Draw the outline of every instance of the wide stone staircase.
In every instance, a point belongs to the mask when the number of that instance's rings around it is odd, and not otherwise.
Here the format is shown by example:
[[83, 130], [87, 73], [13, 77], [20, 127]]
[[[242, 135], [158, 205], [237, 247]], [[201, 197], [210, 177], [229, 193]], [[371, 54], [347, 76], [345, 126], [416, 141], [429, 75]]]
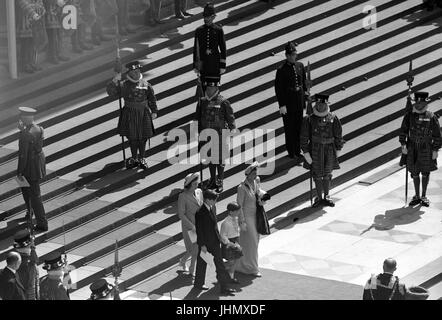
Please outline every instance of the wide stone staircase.
[[[124, 170], [120, 139], [115, 130], [119, 112], [118, 102], [108, 98], [103, 87], [111, 78], [115, 50], [111, 47], [77, 64], [72, 63], [65, 73], [48, 75], [44, 80], [29, 78], [20, 86], [13, 82], [0, 87], [0, 218], [3, 227], [0, 231], [0, 266], [3, 267], [6, 254], [11, 248], [13, 232], [26, 227], [24, 202], [14, 179], [17, 161], [17, 106], [33, 106], [39, 109], [38, 123], [45, 128], [45, 152], [47, 159], [48, 176], [41, 186], [50, 231], [36, 236], [37, 251], [41, 262], [53, 250], [66, 251], [70, 265], [74, 266], [72, 298], [83, 299], [87, 297], [89, 284], [100, 277], [110, 277], [114, 260], [114, 243], [118, 239], [120, 263], [123, 268], [120, 289], [128, 289], [176, 263], [184, 252], [180, 224], [176, 211], [176, 201], [186, 174], [200, 170], [196, 156], [197, 141], [189, 140], [189, 151], [169, 137], [177, 127], [189, 132], [195, 109], [195, 93], [196, 77], [192, 70], [193, 30], [202, 23], [200, 9], [198, 14], [181, 25], [162, 29], [163, 35], [139, 34], [123, 42], [122, 49], [123, 63], [137, 58], [142, 61], [144, 74], [154, 88], [158, 100], [159, 116], [155, 121], [156, 133], [147, 152], [149, 170]], [[425, 12], [419, 0], [399, 1], [373, 0], [368, 3], [377, 7], [377, 24], [374, 30], [366, 30], [362, 24], [365, 14], [361, 11], [368, 1], [357, 0], [328, 1], [322, 0], [276, 1], [272, 8], [261, 2], [237, 0], [219, 2], [217, 21], [223, 25], [228, 49], [227, 72], [222, 79], [222, 93], [233, 105], [238, 129], [274, 129], [275, 138], [271, 143], [259, 133], [251, 138], [257, 146], [255, 154], [245, 160], [266, 159], [275, 160], [275, 173], [261, 176], [262, 187], [273, 195], [267, 206], [267, 212], [271, 219], [309, 198], [309, 173], [286, 157], [283, 128], [274, 92], [275, 69], [285, 59], [284, 46], [289, 39], [297, 42], [300, 61], [311, 64], [313, 83], [312, 93], [325, 92], [331, 95], [331, 108], [341, 119], [346, 143], [340, 158], [342, 168], [335, 173], [333, 184], [338, 185], [399, 156], [398, 135], [407, 95], [406, 77], [409, 63], [412, 59], [415, 77], [413, 90], [428, 90], [431, 96], [430, 110], [442, 115], [442, 56], [441, 11]], [[236, 187], [244, 178], [246, 163], [226, 165], [224, 190], [218, 203], [219, 220], [224, 219], [226, 204], [236, 198]], [[172, 154], [179, 154], [186, 160], [179, 164], [171, 164], [168, 158]], [[236, 150], [250, 149], [251, 141], [249, 136]], [[130, 153], [126, 142], [126, 154]]]

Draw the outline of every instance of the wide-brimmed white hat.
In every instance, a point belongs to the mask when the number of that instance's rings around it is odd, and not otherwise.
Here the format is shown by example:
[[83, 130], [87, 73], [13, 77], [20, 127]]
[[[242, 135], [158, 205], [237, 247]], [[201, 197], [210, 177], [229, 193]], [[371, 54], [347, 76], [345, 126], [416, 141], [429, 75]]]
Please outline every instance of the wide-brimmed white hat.
[[185, 178], [184, 183], [184, 187], [188, 186], [191, 183], [195, 180], [200, 178], [200, 174], [198, 173], [190, 173], [192, 174], [188, 174]]

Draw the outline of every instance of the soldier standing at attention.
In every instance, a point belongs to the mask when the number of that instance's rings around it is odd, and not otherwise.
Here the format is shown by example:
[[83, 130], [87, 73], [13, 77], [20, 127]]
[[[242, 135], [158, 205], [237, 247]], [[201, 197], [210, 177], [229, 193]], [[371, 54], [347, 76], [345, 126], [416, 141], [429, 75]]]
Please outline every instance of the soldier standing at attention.
[[65, 275], [65, 263], [62, 258], [61, 254], [58, 252], [54, 252], [56, 253], [50, 254], [44, 263], [43, 269], [47, 270], [48, 274], [41, 279], [40, 284], [40, 300], [70, 300], [67, 290], [63, 284], [63, 280]]
[[[200, 132], [205, 129], [214, 129], [219, 137], [212, 144], [207, 156], [212, 157], [212, 153], [218, 148], [218, 156], [215, 160], [210, 162], [209, 167], [211, 177], [208, 187], [210, 189], [216, 189], [218, 193], [223, 192], [223, 180], [224, 176], [225, 160], [224, 156], [231, 155], [228, 151], [228, 142], [222, 139], [228, 136], [223, 134], [223, 130], [229, 130], [234, 131], [236, 128], [234, 113], [229, 101], [220, 95], [218, 85], [216, 82], [207, 82], [205, 85], [205, 96], [200, 99], [197, 106], [196, 114], [196, 118], [199, 124], [199, 128]], [[218, 170], [218, 176], [215, 174]]]
[[[121, 113], [118, 124], [118, 132], [121, 136], [125, 136], [129, 141], [132, 157], [127, 160], [126, 166], [128, 169], [138, 167], [145, 170], [147, 169], [147, 164], [145, 160], [145, 153], [147, 140], [155, 134], [153, 120], [157, 118], [157, 104], [153, 87], [150, 83], [143, 79], [141, 71], [141, 65], [139, 61], [134, 61], [125, 65], [128, 71], [123, 81], [120, 73], [117, 73], [112, 81], [107, 84], [107, 92], [112, 98], [124, 97], [124, 107]], [[116, 70], [121, 70], [121, 66], [117, 66]], [[119, 59], [116, 64], [120, 64]]]
[[48, 225], [41, 197], [40, 182], [46, 175], [46, 163], [45, 156], [42, 149], [43, 148], [44, 132], [42, 127], [35, 124], [34, 119], [35, 109], [24, 107], [20, 107], [20, 118], [18, 128], [20, 130], [19, 137], [19, 149], [17, 174], [17, 178], [21, 180], [25, 177], [30, 186], [21, 188], [22, 194], [28, 210], [28, 216], [31, 210], [33, 210], [37, 222], [36, 231], [48, 231]]
[[[414, 206], [419, 204], [428, 207], [430, 203], [426, 195], [427, 188], [429, 181], [431, 171], [437, 170], [437, 163], [438, 151], [442, 145], [442, 141], [440, 127], [437, 116], [428, 110], [429, 92], [415, 92], [415, 103], [411, 111], [408, 111], [405, 115], [400, 129], [399, 140], [402, 146], [402, 153], [407, 155], [407, 168], [410, 172], [414, 183], [415, 193], [409, 205]], [[422, 177], [422, 196], [420, 196], [420, 174]]]
[[17, 232], [14, 236], [14, 247], [16, 251], [20, 254], [22, 262], [17, 272], [25, 289], [26, 300], [39, 300], [39, 272], [37, 267], [38, 261], [38, 257], [35, 250], [35, 246], [32, 245], [32, 241], [30, 232], [26, 229]]
[[223, 30], [221, 26], [213, 22], [216, 16], [214, 5], [211, 3], [207, 3], [203, 10], [204, 24], [196, 29], [194, 38], [193, 59], [193, 65], [194, 71], [198, 74], [203, 85], [203, 90], [205, 90], [204, 83], [208, 81], [213, 82], [220, 82], [221, 75], [226, 72], [226, 44]]
[[344, 143], [342, 136], [342, 127], [339, 118], [334, 114], [330, 112], [329, 104], [328, 100], [329, 96], [322, 94], [315, 94], [315, 104], [313, 107], [313, 114], [304, 118], [301, 134], [301, 147], [304, 153], [305, 160], [304, 164], [306, 168], [311, 169], [316, 188], [317, 196], [314, 200], [313, 207], [317, 206], [322, 203], [327, 206], [334, 207], [334, 203], [329, 195], [333, 170], [340, 168], [338, 160], [339, 155]]
[[300, 134], [303, 117], [303, 111], [306, 107], [306, 97], [307, 93], [306, 82], [306, 74], [304, 66], [301, 62], [297, 61], [297, 52], [296, 45], [292, 42], [288, 42], [285, 48], [286, 60], [277, 70], [275, 81], [275, 88], [276, 96], [278, 101], [280, 114], [282, 115], [284, 126], [287, 152], [289, 157], [296, 160], [298, 164], [302, 162], [300, 143]]
[[377, 276], [373, 274], [371, 278], [367, 282], [364, 288], [363, 296], [363, 300], [405, 300], [406, 290], [407, 292], [405, 285], [400, 283], [398, 277], [393, 275], [394, 271], [396, 271], [396, 266], [397, 264], [395, 260], [391, 258], [389, 258], [384, 261], [383, 266], [383, 271], [385, 271]]

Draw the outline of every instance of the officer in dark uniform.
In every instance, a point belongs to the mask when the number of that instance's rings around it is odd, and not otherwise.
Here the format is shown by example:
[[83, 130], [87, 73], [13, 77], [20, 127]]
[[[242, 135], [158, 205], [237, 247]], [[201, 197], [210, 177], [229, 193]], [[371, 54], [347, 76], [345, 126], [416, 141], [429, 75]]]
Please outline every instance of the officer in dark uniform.
[[389, 258], [384, 261], [383, 266], [383, 271], [385, 271], [377, 276], [373, 274], [371, 278], [367, 282], [364, 288], [363, 296], [363, 300], [405, 300], [407, 290], [405, 285], [400, 283], [398, 276], [393, 276], [393, 274], [396, 269], [396, 262], [393, 258]]
[[39, 272], [37, 267], [38, 263], [38, 257], [36, 253], [35, 248], [32, 241], [30, 232], [26, 229], [17, 232], [14, 236], [14, 243], [13, 245], [16, 251], [20, 254], [22, 262], [17, 272], [25, 289], [26, 300], [39, 300]]
[[[437, 163], [438, 151], [442, 145], [442, 140], [439, 122], [437, 116], [428, 110], [429, 92], [415, 92], [415, 103], [412, 109], [406, 112], [400, 129], [399, 140], [402, 146], [402, 153], [407, 155], [407, 168], [410, 172], [413, 180], [415, 190], [415, 194], [410, 203], [411, 207], [419, 204], [428, 207], [430, 202], [426, 196], [427, 187], [429, 182], [430, 172], [437, 170]], [[422, 196], [420, 196], [420, 175], [422, 175]]]
[[296, 44], [292, 42], [288, 42], [285, 48], [286, 61], [277, 69], [275, 83], [275, 91], [283, 121], [285, 131], [286, 147], [289, 157], [296, 160], [298, 163], [302, 161], [300, 142], [300, 132], [302, 124], [303, 115], [303, 111], [306, 107], [306, 97], [307, 93], [306, 82], [306, 72], [304, 66], [301, 62], [296, 61], [297, 53]]
[[195, 72], [200, 75], [200, 80], [203, 85], [203, 91], [204, 89], [204, 83], [208, 81], [215, 82], [220, 82], [221, 74], [225, 73], [226, 69], [226, 44], [223, 30], [221, 26], [213, 22], [216, 16], [214, 5], [211, 3], [207, 3], [203, 10], [204, 25], [197, 28], [195, 32], [194, 40], [193, 59], [193, 67]]
[[35, 109], [24, 107], [20, 107], [20, 118], [18, 128], [20, 130], [19, 137], [19, 150], [17, 174], [18, 179], [23, 180], [23, 176], [27, 180], [30, 186], [21, 188], [22, 194], [28, 210], [33, 210], [37, 222], [36, 231], [48, 231], [48, 223], [45, 214], [45, 210], [41, 199], [40, 182], [46, 175], [46, 166], [45, 157], [43, 150], [44, 131], [42, 127], [35, 124], [34, 119]]
[[[218, 158], [215, 162], [210, 162], [209, 167], [211, 177], [208, 188], [217, 189], [218, 194], [223, 191], [223, 182], [225, 163], [225, 156], [229, 155], [228, 148], [228, 143], [222, 139], [227, 138], [227, 134], [226, 130], [223, 137], [223, 131], [228, 129], [233, 132], [236, 128], [234, 113], [229, 101], [219, 94], [219, 90], [218, 83], [214, 82], [205, 82], [205, 96], [200, 98], [196, 110], [196, 119], [198, 122], [198, 127], [200, 132], [205, 129], [211, 129], [215, 130], [218, 136], [218, 143], [213, 144], [207, 155], [211, 157], [213, 149], [218, 147]], [[218, 176], [215, 174], [218, 169]]]
[[[126, 166], [129, 168], [139, 167], [143, 169], [147, 169], [147, 165], [145, 159], [145, 153], [147, 140], [155, 134], [153, 120], [156, 119], [158, 110], [154, 90], [151, 84], [144, 79], [140, 70], [141, 66], [140, 61], [134, 61], [125, 65], [128, 70], [122, 82], [122, 73], [117, 73], [112, 81], [108, 83], [106, 90], [109, 95], [114, 98], [123, 97], [125, 105], [120, 115], [117, 132], [122, 136], [126, 136], [129, 141], [132, 157], [128, 159]], [[121, 70], [122, 66], [117, 66], [115, 70]], [[119, 59], [116, 64], [120, 64]]]
[[104, 279], [99, 279], [90, 285], [91, 295], [89, 299], [87, 300], [115, 300], [115, 287], [111, 284], [110, 284]]
[[65, 267], [66, 265], [62, 258], [61, 254], [58, 252], [54, 252], [48, 256], [44, 263], [43, 269], [47, 270], [48, 274], [41, 279], [40, 284], [40, 300], [70, 300], [67, 290], [63, 283], [63, 281], [65, 274]]
[[[303, 122], [301, 134], [301, 147], [304, 153], [305, 162], [304, 163], [306, 168], [311, 169], [316, 188], [317, 196], [314, 201], [313, 207], [322, 204], [333, 207], [335, 205], [329, 195], [332, 176], [332, 171], [340, 168], [338, 159], [340, 151], [343, 147], [344, 141], [342, 138], [342, 127], [339, 118], [334, 114], [330, 112], [329, 104], [328, 100], [329, 96], [322, 94], [316, 94], [314, 99], [316, 103], [313, 108], [313, 114], [305, 117]], [[321, 196], [324, 192], [324, 197]]]

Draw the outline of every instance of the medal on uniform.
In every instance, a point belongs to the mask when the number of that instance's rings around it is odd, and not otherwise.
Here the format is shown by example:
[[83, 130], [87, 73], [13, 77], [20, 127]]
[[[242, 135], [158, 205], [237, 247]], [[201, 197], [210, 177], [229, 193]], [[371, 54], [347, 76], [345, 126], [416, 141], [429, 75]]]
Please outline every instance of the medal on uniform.
[[210, 55], [212, 52], [212, 50], [208, 48], [206, 51], [206, 55]]
[[297, 90], [295, 91], [300, 91], [300, 87], [298, 86], [297, 85], [295, 89]]

